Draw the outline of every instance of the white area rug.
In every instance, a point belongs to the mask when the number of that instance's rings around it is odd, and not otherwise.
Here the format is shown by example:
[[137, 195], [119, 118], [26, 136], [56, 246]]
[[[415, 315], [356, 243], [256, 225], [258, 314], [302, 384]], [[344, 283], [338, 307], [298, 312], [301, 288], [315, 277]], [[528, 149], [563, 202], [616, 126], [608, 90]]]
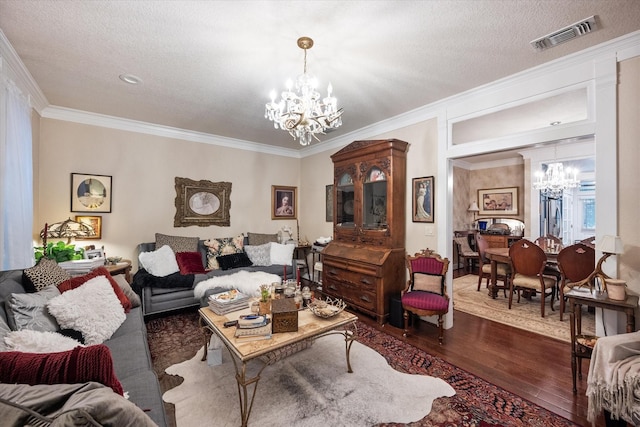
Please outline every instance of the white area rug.
[[[309, 348], [265, 368], [261, 376], [248, 426], [343, 426], [369, 426], [383, 422], [407, 423], [421, 419], [429, 413], [434, 399], [444, 396], [453, 396], [456, 392], [444, 381], [433, 377], [400, 373], [391, 368], [379, 353], [355, 341], [351, 349], [351, 362], [354, 373], [348, 374], [346, 366], [344, 336], [332, 335], [319, 339]], [[164, 401], [175, 404], [177, 426], [214, 425], [218, 427], [236, 427], [241, 424], [235, 372], [229, 353], [224, 348], [222, 365], [211, 367], [200, 361], [203, 353], [202, 348], [193, 359], [167, 368], [166, 373], [180, 376], [185, 379], [181, 385], [163, 394]]]
[[260, 295], [258, 287], [262, 284], [270, 284], [273, 282], [281, 282], [281, 277], [277, 275], [264, 272], [251, 272], [242, 270], [236, 273], [214, 277], [202, 281], [196, 284], [194, 288], [194, 296], [199, 299], [204, 295], [207, 289], [212, 289], [218, 287], [226, 289], [235, 289], [251, 297]]
[[[521, 298], [520, 303], [517, 302], [517, 295], [514, 295], [511, 311], [508, 307], [508, 297], [505, 297], [503, 291], [499, 291], [496, 299], [489, 298], [485, 279], [482, 283], [481, 289], [477, 292], [478, 275], [466, 275], [453, 280], [453, 299], [454, 309], [490, 320], [533, 332], [570, 343], [570, 333], [569, 312], [565, 310], [562, 323], [559, 318], [560, 302], [556, 301], [554, 305], [555, 311], [550, 310], [548, 297], [545, 302], [545, 318], [540, 317], [540, 301], [539, 296], [529, 300]], [[595, 334], [595, 316], [587, 311], [583, 306], [582, 319], [582, 332], [586, 334]]]

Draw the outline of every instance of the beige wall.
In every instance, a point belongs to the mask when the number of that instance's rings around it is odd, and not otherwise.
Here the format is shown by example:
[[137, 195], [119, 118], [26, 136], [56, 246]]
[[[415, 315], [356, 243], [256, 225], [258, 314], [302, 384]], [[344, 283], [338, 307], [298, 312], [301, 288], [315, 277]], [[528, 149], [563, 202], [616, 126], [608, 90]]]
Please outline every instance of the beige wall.
[[[496, 168], [490, 168], [470, 171], [470, 177], [469, 197], [473, 197], [480, 207], [481, 201], [477, 200], [477, 191], [481, 189], [503, 188], [510, 187], [518, 187], [518, 215], [512, 216], [503, 216], [506, 218], [518, 219], [522, 221], [524, 218], [524, 193], [523, 189], [524, 181], [524, 169], [523, 165], [509, 165]], [[479, 219], [484, 216], [478, 216]]]
[[[268, 155], [205, 144], [43, 118], [41, 122], [39, 152], [39, 210], [36, 221], [38, 225], [34, 231], [34, 240], [45, 222], [57, 222], [76, 215], [101, 215], [103, 223], [102, 241], [90, 240], [78, 241], [79, 245], [95, 244], [104, 247], [108, 256], [118, 255], [134, 260], [136, 244], [155, 240], [154, 232], [205, 238], [234, 236], [244, 232], [276, 233], [285, 224], [295, 229], [295, 220], [271, 220], [271, 185], [299, 186], [299, 159]], [[175, 176], [194, 180], [227, 181], [232, 182], [230, 218], [231, 227], [174, 227]], [[111, 213], [70, 213], [70, 173], [112, 175], [113, 204]]]
[[618, 110], [618, 150], [618, 167], [619, 233], [624, 243], [624, 253], [619, 258], [619, 277], [627, 281], [629, 288], [640, 294], [640, 228], [638, 224], [638, 208], [640, 204], [640, 176], [638, 169], [640, 161], [640, 56], [619, 63]]
[[467, 211], [469, 207], [477, 198], [477, 193], [470, 190], [471, 186], [470, 177], [471, 171], [460, 167], [453, 167], [453, 217], [452, 226], [454, 231], [470, 229], [474, 218], [473, 214]]

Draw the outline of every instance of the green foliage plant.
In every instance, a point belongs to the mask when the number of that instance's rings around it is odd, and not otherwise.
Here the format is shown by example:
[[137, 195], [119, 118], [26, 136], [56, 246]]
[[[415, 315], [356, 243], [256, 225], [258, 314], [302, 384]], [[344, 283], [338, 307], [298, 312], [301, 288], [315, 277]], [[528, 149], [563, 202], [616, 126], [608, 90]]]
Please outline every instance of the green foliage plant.
[[36, 262], [38, 262], [43, 257], [55, 260], [58, 263], [73, 260], [79, 260], [84, 258], [84, 249], [80, 248], [76, 248], [74, 244], [67, 244], [63, 241], [59, 241], [56, 243], [48, 242], [45, 246], [35, 247], [34, 250]]

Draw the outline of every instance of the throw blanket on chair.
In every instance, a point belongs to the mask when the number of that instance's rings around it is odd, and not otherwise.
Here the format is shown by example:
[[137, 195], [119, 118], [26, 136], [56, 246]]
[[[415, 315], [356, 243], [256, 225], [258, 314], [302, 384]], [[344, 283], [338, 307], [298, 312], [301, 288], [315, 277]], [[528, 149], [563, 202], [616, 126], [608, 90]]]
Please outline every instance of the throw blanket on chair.
[[588, 400], [588, 421], [594, 422], [599, 412], [605, 409], [611, 413], [613, 419], [621, 419], [631, 422], [634, 413], [640, 409], [634, 393], [640, 394], [640, 332], [636, 332], [599, 338], [594, 348], [590, 363], [587, 392]]
[[260, 296], [259, 287], [262, 284], [270, 284], [274, 282], [280, 283], [282, 280], [280, 276], [264, 272], [252, 272], [241, 270], [239, 272], [227, 275], [219, 276], [204, 280], [196, 284], [194, 288], [194, 296], [199, 299], [204, 296], [206, 290], [215, 288], [228, 289], [236, 289], [242, 293], [251, 297]]

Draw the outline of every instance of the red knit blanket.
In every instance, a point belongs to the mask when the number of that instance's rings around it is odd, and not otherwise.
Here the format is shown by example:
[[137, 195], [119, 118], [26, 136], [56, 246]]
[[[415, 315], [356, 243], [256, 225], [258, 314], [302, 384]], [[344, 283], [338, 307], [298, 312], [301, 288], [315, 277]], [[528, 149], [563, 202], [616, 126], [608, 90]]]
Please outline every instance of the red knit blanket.
[[81, 383], [92, 381], [100, 383], [111, 388], [120, 395], [124, 394], [122, 386], [115, 374], [111, 354], [107, 346], [101, 344], [87, 347], [77, 347], [71, 351], [44, 354], [15, 352], [0, 352], [0, 383], [16, 383], [33, 385], [40, 384], [66, 384]]

